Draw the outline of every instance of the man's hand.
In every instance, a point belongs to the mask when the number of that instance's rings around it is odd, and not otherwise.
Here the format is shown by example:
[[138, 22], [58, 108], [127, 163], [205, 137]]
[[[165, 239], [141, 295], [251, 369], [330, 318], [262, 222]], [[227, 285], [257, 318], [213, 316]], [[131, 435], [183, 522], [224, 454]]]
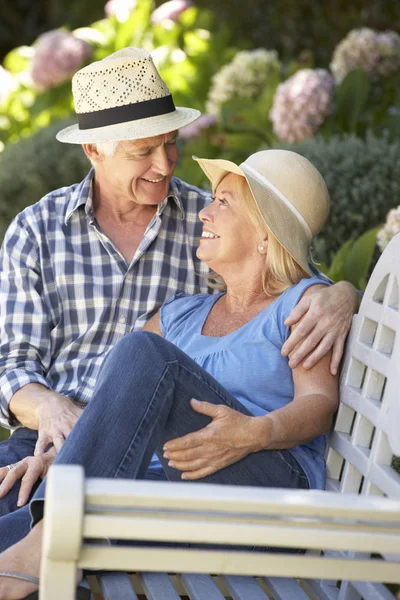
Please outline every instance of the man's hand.
[[38, 426], [38, 439], [35, 448], [34, 455], [39, 456], [45, 452], [49, 444], [54, 444], [57, 454], [83, 411], [83, 410], [74, 404], [72, 400], [55, 392], [50, 392], [43, 403], [39, 404], [36, 411]]
[[30, 429], [38, 431], [38, 440], [33, 454], [36, 456], [44, 453], [49, 445], [53, 444], [57, 452], [59, 451], [81, 414], [83, 409], [78, 406], [69, 398], [38, 383], [29, 383], [18, 390], [12, 397], [10, 403], [10, 412], [18, 423]]
[[305, 369], [310, 369], [324, 356], [332, 349], [332, 356], [330, 367], [331, 375], [336, 375], [343, 352], [345, 340], [351, 326], [353, 314], [358, 310], [359, 302], [359, 296], [355, 288], [349, 282], [341, 281], [329, 287], [323, 286], [311, 286], [286, 320], [284, 325], [291, 326], [298, 324], [282, 348], [282, 354], [289, 357], [289, 367], [294, 368], [305, 360], [303, 365]]
[[0, 468], [0, 481], [2, 481], [0, 488], [0, 498], [3, 498], [20, 479], [21, 485], [18, 497], [18, 507], [24, 506], [28, 501], [33, 487], [40, 477], [42, 480], [46, 475], [49, 467], [52, 463], [57, 453], [55, 448], [51, 447], [47, 452], [38, 456], [27, 457], [15, 464], [11, 470], [6, 467]]
[[191, 406], [197, 412], [208, 416], [213, 419], [211, 423], [201, 430], [167, 442], [164, 447], [164, 457], [169, 459], [169, 466], [182, 471], [182, 479], [189, 480], [196, 480], [212, 474], [221, 469], [237, 462], [249, 454], [261, 449], [262, 445], [261, 439], [262, 425], [260, 419], [244, 415], [224, 405], [216, 405], [206, 402], [202, 402], [192, 399]]

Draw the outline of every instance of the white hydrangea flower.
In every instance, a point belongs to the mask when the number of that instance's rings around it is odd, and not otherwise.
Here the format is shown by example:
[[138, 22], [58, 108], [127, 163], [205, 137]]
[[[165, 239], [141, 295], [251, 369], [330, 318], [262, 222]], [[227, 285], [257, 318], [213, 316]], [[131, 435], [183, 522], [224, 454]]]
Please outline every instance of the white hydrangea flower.
[[16, 87], [16, 82], [10, 72], [0, 65], [0, 106], [4, 104], [7, 100], [10, 94]]
[[347, 35], [338, 45], [335, 49], [330, 67], [335, 79], [339, 84], [349, 72], [358, 68], [363, 68], [367, 73], [386, 76], [392, 73], [398, 69], [400, 65], [400, 36], [393, 31], [377, 32], [369, 28], [352, 29]]
[[396, 234], [400, 232], [400, 205], [398, 207], [389, 211], [387, 215], [385, 224], [379, 231], [377, 235], [377, 244], [381, 251], [383, 251], [390, 241]]
[[218, 72], [213, 77], [206, 105], [207, 113], [217, 116], [220, 114], [221, 105], [235, 97], [251, 99], [256, 97], [262, 90], [267, 82], [268, 76], [272, 73], [279, 73], [281, 68], [281, 63], [275, 50], [255, 49], [256, 50], [242, 51], [238, 52], [230, 63], [226, 65]]
[[327, 70], [319, 69], [301, 69], [287, 80], [279, 85], [276, 91], [270, 116], [275, 134], [281, 139], [293, 143], [311, 137], [323, 122], [326, 116], [331, 111], [333, 79]]

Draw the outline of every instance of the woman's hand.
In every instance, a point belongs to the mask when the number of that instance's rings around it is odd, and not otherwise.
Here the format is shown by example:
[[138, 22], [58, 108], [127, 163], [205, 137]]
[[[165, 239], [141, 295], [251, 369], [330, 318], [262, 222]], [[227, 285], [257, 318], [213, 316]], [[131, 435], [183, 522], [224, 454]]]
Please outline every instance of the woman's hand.
[[5, 467], [0, 468], [0, 481], [2, 480], [0, 488], [0, 498], [3, 498], [20, 479], [21, 485], [18, 497], [18, 507], [25, 505], [28, 501], [33, 487], [40, 477], [42, 480], [46, 475], [49, 468], [56, 456], [57, 452], [55, 447], [51, 447], [46, 453], [36, 456], [29, 456], [16, 463], [10, 471]]
[[262, 449], [263, 445], [261, 440], [263, 432], [263, 423], [256, 417], [249, 417], [224, 405], [217, 405], [192, 399], [191, 406], [197, 412], [208, 416], [213, 419], [211, 423], [201, 430], [167, 442], [164, 447], [164, 457], [169, 459], [169, 466], [182, 471], [182, 479], [189, 480], [196, 480], [212, 474], [221, 469], [237, 462], [249, 454]]

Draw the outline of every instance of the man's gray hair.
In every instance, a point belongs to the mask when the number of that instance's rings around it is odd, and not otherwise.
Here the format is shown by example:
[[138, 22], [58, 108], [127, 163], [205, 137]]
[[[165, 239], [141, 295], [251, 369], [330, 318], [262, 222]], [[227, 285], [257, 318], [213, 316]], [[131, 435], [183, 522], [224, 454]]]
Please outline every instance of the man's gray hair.
[[[93, 144], [92, 145], [96, 148], [98, 152], [104, 156], [109, 157], [113, 157], [117, 149], [119, 142], [117, 141], [110, 141], [106, 142], [101, 142]], [[94, 168], [96, 167], [96, 163], [95, 161], [90, 159], [91, 164]]]

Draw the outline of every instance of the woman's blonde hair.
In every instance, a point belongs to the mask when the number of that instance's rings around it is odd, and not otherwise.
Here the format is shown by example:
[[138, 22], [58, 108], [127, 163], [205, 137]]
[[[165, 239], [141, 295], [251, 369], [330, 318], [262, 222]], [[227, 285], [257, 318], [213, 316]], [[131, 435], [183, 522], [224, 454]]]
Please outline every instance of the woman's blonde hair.
[[[265, 263], [262, 274], [262, 284], [264, 293], [271, 297], [276, 296], [280, 294], [293, 285], [298, 283], [302, 278], [310, 276], [293, 258], [272, 233], [262, 217], [252, 193], [245, 178], [239, 175], [227, 174], [231, 176], [232, 184], [234, 189], [240, 196], [243, 200], [249, 222], [254, 226], [260, 241], [267, 238], [267, 252], [265, 256]], [[216, 281], [215, 287], [220, 289], [225, 287], [222, 278], [213, 273], [209, 276]]]

